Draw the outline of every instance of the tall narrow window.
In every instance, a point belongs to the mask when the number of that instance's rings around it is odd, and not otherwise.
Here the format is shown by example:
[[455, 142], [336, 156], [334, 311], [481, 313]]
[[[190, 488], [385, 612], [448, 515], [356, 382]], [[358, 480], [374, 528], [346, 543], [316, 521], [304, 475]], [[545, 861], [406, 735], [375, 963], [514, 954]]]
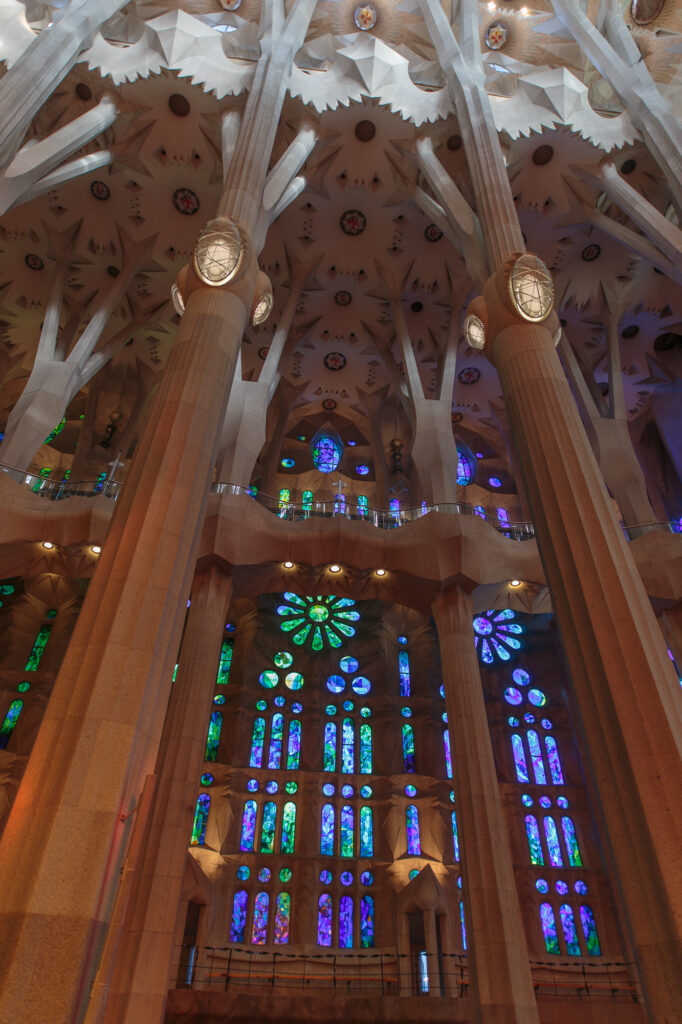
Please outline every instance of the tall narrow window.
[[509, 519], [507, 510], [503, 507], [497, 507], [497, 514], [499, 525], [502, 530], [509, 527]]
[[212, 711], [208, 732], [204, 760], [214, 762], [218, 759], [217, 758], [219, 744], [223, 718], [222, 713], [218, 711]]
[[407, 849], [408, 855], [421, 855], [420, 836], [418, 812], [416, 805], [408, 805], [406, 809], [407, 841]]
[[554, 867], [559, 867], [563, 866], [563, 861], [555, 821], [551, 816], [544, 817], [544, 828], [550, 860], [550, 864]]
[[583, 866], [577, 840], [574, 824], [570, 817], [566, 816], [561, 819], [562, 828], [570, 866], [575, 867]]
[[560, 760], [557, 745], [555, 739], [550, 736], [545, 736], [545, 744], [552, 781], [553, 784], [558, 785], [564, 784], [564, 779]]
[[332, 938], [332, 897], [327, 893], [320, 895], [318, 906], [318, 919], [317, 942], [319, 946], [331, 946]]
[[401, 696], [411, 696], [411, 680], [410, 673], [409, 656], [407, 651], [401, 650], [398, 655], [400, 683], [400, 692]]
[[240, 846], [240, 850], [244, 852], [254, 852], [254, 847], [255, 831], [257, 807], [256, 802], [252, 800], [248, 800], [245, 804], [243, 815]]
[[594, 917], [590, 906], [580, 906], [580, 916], [588, 955], [595, 956], [601, 955], [601, 952]]
[[229, 639], [224, 639], [222, 643], [218, 673], [216, 681], [217, 685], [227, 685], [231, 666], [233, 650], [233, 641]]
[[320, 851], [322, 855], [329, 856], [333, 856], [334, 852], [335, 811], [333, 804], [325, 804], [322, 809], [321, 828], [321, 840]]
[[341, 492], [336, 495], [335, 508], [335, 512], [342, 515], [345, 515], [346, 509], [346, 502], [345, 495]]
[[573, 911], [567, 903], [560, 906], [560, 915], [568, 956], [580, 956], [581, 952], [575, 925]]
[[544, 860], [539, 830], [536, 818], [532, 815], [525, 816], [525, 824], [530, 854], [531, 863], [534, 865], [544, 865]]
[[50, 635], [52, 628], [52, 623], [46, 623], [41, 626], [38, 633], [32, 650], [25, 667], [25, 671], [36, 671], [38, 668]]
[[360, 810], [360, 857], [365, 857], [370, 858], [374, 856], [373, 849], [373, 830], [372, 809], [368, 806], [362, 806]]
[[347, 895], [343, 895], [340, 900], [339, 923], [339, 946], [342, 948], [352, 948], [353, 944], [353, 898]]
[[554, 955], [559, 955], [560, 953], [555, 917], [553, 909], [549, 903], [543, 902], [540, 907], [541, 924], [547, 953]]
[[354, 811], [352, 806], [348, 805], [344, 805], [341, 810], [340, 847], [340, 855], [343, 857], [353, 857], [354, 853]]
[[449, 730], [445, 728], [443, 736], [445, 756], [446, 772], [447, 778], [452, 779], [453, 775], [451, 751], [451, 744]]
[[313, 494], [312, 490], [304, 490], [302, 494], [302, 507], [304, 512], [309, 513], [312, 508], [313, 498]]
[[257, 717], [254, 721], [252, 736], [250, 763], [250, 767], [260, 768], [262, 764], [263, 748], [265, 729], [265, 720], [261, 717]]
[[279, 515], [282, 519], [286, 514], [287, 506], [290, 501], [290, 490], [286, 488], [282, 488], [279, 493]]
[[324, 737], [324, 763], [323, 765], [324, 771], [334, 772], [336, 767], [336, 746], [337, 728], [335, 723], [331, 722], [327, 722], [325, 726]]
[[362, 516], [366, 516], [368, 513], [368, 500], [367, 496], [363, 495], [358, 495], [357, 500], [357, 509], [358, 515]]
[[372, 730], [370, 724], [365, 722], [360, 725], [360, 774], [372, 774]]
[[295, 831], [296, 819], [296, 805], [291, 801], [284, 803], [282, 822], [281, 849], [281, 853], [294, 854]]
[[515, 765], [517, 778], [519, 782], [528, 783], [529, 781], [528, 770], [523, 743], [521, 736], [518, 734], [512, 734], [511, 739], [512, 749]]
[[455, 862], [459, 862], [460, 860], [459, 844], [457, 819], [455, 810], [453, 811], [451, 816], [452, 820], [452, 830], [453, 838], [454, 856]]
[[464, 904], [461, 899], [459, 904], [460, 912], [460, 921], [462, 940], [462, 947], [465, 952], [467, 949], [467, 936], [466, 929], [464, 908]]
[[260, 840], [260, 853], [273, 853], [275, 848], [275, 828], [277, 824], [277, 805], [273, 800], [269, 800], [263, 807], [263, 824], [261, 825]]
[[354, 727], [352, 718], [345, 718], [342, 724], [342, 772], [352, 774], [355, 768], [354, 761]]
[[261, 892], [256, 896], [251, 940], [252, 944], [265, 944], [267, 939], [268, 912], [269, 910], [269, 895], [265, 892]]
[[536, 784], [541, 785], [546, 785], [546, 778], [541, 749], [537, 732], [534, 730], [527, 730], [527, 739], [531, 757]]
[[361, 898], [361, 915], [360, 919], [361, 945], [362, 948], [370, 948], [374, 946], [374, 900], [372, 896], [366, 895]]
[[412, 727], [406, 722], [402, 727], [403, 757], [403, 767], [405, 773], [415, 772], [415, 758], [414, 735]]
[[400, 501], [396, 498], [392, 498], [389, 502], [389, 506], [391, 514], [395, 519], [400, 520]]
[[281, 762], [282, 744], [284, 719], [282, 714], [278, 713], [273, 715], [272, 720], [268, 764], [268, 769], [279, 769]]
[[233, 901], [233, 906], [230, 933], [230, 942], [243, 943], [244, 939], [247, 914], [248, 896], [246, 891], [242, 890], [235, 893]]
[[277, 896], [274, 935], [274, 944], [287, 944], [289, 940], [291, 897], [287, 892], [282, 892]]
[[9, 741], [11, 734], [15, 727], [23, 706], [23, 700], [17, 699], [11, 702], [6, 715], [0, 728], [0, 749], [5, 749]]
[[197, 799], [195, 814], [190, 845], [204, 845], [209, 810], [211, 799], [209, 794], [203, 793]]
[[293, 720], [289, 727], [287, 761], [287, 770], [297, 770], [299, 766], [301, 735], [301, 723], [297, 720]]

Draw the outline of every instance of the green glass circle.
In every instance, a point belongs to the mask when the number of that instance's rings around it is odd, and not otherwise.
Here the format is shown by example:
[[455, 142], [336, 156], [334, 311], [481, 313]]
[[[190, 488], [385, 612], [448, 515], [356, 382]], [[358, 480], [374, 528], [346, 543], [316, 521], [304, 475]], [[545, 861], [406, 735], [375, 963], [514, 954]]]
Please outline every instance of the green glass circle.
[[290, 672], [285, 678], [285, 684], [289, 689], [296, 690], [300, 689], [303, 685], [304, 681], [302, 674], [295, 672]]
[[329, 617], [329, 610], [323, 605], [315, 604], [310, 607], [308, 611], [309, 617], [315, 622], [320, 623], [326, 621]]
[[266, 688], [273, 688], [279, 683], [279, 677], [277, 673], [270, 670], [266, 670], [260, 674], [259, 680], [261, 685]]
[[210, 773], [205, 773], [201, 775], [201, 784], [204, 786], [208, 786], [212, 784], [214, 780], [214, 776]]
[[285, 791], [289, 794], [295, 794], [298, 788], [298, 784], [294, 781], [290, 781], [285, 784]]
[[49, 619], [54, 619], [57, 615], [57, 610], [53, 609], [47, 611], [46, 616]]
[[260, 700], [256, 702], [256, 709], [260, 711], [263, 711], [267, 709], [267, 702], [263, 700]]
[[292, 873], [291, 869], [287, 868], [282, 868], [279, 873], [279, 878], [281, 882], [286, 883], [290, 881], [292, 877]]
[[293, 663], [293, 657], [289, 652], [281, 651], [276, 653], [273, 660], [276, 667], [281, 668], [289, 668]]
[[18, 683], [17, 690], [20, 692], [25, 692], [29, 690], [30, 686], [29, 682], [25, 681], [24, 681], [19, 684]]

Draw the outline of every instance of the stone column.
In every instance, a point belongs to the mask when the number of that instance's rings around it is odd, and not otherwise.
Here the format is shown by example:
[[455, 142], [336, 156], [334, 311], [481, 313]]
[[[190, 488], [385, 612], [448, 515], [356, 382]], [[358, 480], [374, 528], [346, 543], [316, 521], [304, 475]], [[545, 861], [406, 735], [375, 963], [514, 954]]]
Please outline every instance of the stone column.
[[441, 997], [441, 966], [439, 961], [436, 925], [436, 913], [434, 909], [425, 909], [424, 914], [425, 942], [429, 977], [429, 996], [436, 997]]
[[157, 786], [144, 837], [139, 863], [133, 866], [133, 879], [126, 908], [119, 921], [113, 917], [105, 950], [88, 1009], [87, 1024], [132, 1024], [162, 1022], [179, 904], [196, 801], [224, 629], [232, 591], [232, 578], [215, 563], [195, 575], [177, 674], [172, 689], [156, 765]]
[[679, 922], [682, 918], [682, 825], [679, 800], [681, 719], [679, 688], [643, 584], [614, 515], [547, 326], [528, 324], [504, 309], [504, 267], [485, 289], [491, 356], [499, 375], [531, 506], [537, 537], [575, 689], [612, 852], [639, 961], [651, 1020], [663, 1024], [676, 1020], [682, 1002], [682, 947]]
[[454, 783], [462, 857], [463, 889], [468, 930], [468, 965], [473, 1017], [476, 1024], [535, 1024], [539, 1021], [508, 837], [491, 743], [472, 625], [473, 609], [471, 597], [457, 585], [436, 595], [433, 611], [439, 638], [446, 706], [452, 745]]

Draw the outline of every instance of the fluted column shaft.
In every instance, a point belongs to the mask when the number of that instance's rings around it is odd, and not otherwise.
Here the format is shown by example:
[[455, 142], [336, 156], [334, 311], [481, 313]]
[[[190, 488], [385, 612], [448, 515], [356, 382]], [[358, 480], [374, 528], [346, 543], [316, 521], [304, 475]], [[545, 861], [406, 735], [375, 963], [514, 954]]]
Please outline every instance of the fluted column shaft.
[[436, 596], [433, 609], [440, 645], [445, 698], [452, 748], [454, 785], [462, 856], [462, 871], [469, 951], [468, 962], [473, 1018], [477, 1024], [538, 1024], [538, 1015], [509, 843], [492, 748], [477, 655], [474, 644], [472, 599], [460, 587], [454, 586]]

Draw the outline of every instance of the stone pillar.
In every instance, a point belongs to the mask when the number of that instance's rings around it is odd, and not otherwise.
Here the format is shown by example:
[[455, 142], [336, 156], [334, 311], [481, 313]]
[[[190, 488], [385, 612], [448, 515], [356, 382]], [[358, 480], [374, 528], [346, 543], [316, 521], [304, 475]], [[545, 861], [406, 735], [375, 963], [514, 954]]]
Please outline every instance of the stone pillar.
[[173, 685], [156, 764], [157, 788], [145, 832], [140, 862], [133, 866], [134, 873], [127, 907], [120, 921], [114, 916], [88, 1010], [87, 1024], [129, 1024], [162, 1022], [178, 912], [189, 843], [226, 617], [232, 592], [232, 579], [215, 563], [195, 575], [176, 679]]
[[651, 1020], [663, 1024], [676, 1021], [682, 1001], [682, 947], [679, 922], [682, 917], [682, 825], [679, 800], [681, 715], [679, 689], [650, 602], [614, 515], [547, 326], [529, 324], [505, 309], [504, 267], [485, 289], [491, 357], [497, 368], [531, 505], [537, 537], [577, 697], [611, 849], [641, 969]]
[[425, 909], [424, 914], [425, 941], [429, 978], [429, 996], [441, 997], [441, 966], [439, 961], [436, 925], [436, 913], [434, 909]]
[[539, 1021], [508, 837], [491, 743], [472, 625], [473, 609], [471, 597], [457, 585], [435, 596], [433, 611], [439, 638], [446, 706], [452, 745], [454, 783], [462, 857], [463, 889], [468, 930], [468, 963], [473, 1019], [477, 1024], [535, 1024]]

